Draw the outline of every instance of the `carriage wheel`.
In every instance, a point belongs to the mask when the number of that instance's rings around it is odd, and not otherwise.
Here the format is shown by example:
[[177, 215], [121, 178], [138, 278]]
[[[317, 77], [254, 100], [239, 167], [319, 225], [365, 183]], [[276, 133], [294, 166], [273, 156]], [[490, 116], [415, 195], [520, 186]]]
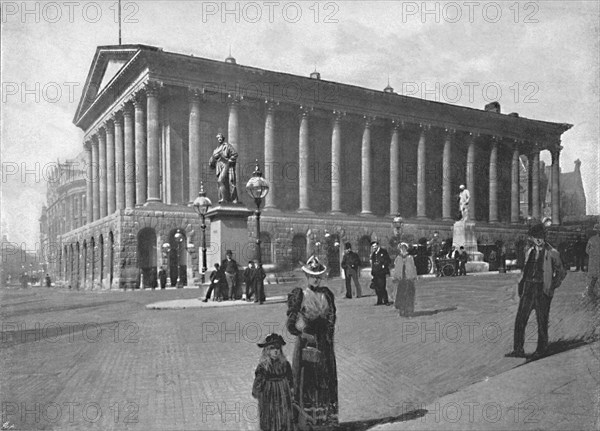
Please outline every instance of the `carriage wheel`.
[[442, 270], [442, 274], [445, 276], [450, 276], [454, 275], [454, 265], [452, 264], [447, 264], [443, 266]]
[[426, 262], [427, 270], [426, 274], [430, 274], [434, 272], [434, 268], [433, 259], [434, 258], [428, 257]]

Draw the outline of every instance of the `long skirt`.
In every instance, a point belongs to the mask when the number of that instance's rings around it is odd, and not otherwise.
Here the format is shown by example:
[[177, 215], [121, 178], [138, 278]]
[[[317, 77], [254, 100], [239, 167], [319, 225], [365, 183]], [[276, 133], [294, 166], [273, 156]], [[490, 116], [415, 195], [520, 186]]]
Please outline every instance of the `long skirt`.
[[260, 423], [260, 429], [263, 431], [294, 431], [293, 420], [293, 412], [291, 395], [291, 391], [287, 381], [283, 378], [279, 379], [267, 379], [263, 392], [260, 393], [258, 400]]
[[402, 316], [409, 316], [414, 313], [415, 291], [415, 284], [413, 280], [400, 280], [397, 285], [395, 299], [394, 304], [395, 308], [399, 310], [399, 314]]

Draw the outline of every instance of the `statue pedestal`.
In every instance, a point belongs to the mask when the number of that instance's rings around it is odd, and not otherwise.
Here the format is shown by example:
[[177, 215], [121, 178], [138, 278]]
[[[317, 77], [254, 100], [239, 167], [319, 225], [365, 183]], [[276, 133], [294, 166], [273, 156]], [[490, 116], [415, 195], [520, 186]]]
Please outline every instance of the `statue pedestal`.
[[453, 245], [458, 249], [463, 245], [469, 256], [469, 260], [465, 265], [467, 272], [484, 272], [489, 271], [489, 264], [483, 261], [483, 254], [478, 251], [475, 233], [475, 223], [461, 220], [456, 222], [455, 223], [453, 229]]
[[248, 217], [254, 213], [244, 206], [231, 204], [232, 205], [221, 205], [212, 208], [208, 211], [206, 216], [210, 221], [210, 244], [207, 244], [207, 281], [208, 279], [208, 274], [214, 270], [214, 263], [221, 263], [225, 256], [226, 250], [232, 250], [233, 254], [233, 259], [237, 261], [239, 265], [244, 266], [249, 260], [254, 258], [254, 249], [255, 245], [249, 240]]

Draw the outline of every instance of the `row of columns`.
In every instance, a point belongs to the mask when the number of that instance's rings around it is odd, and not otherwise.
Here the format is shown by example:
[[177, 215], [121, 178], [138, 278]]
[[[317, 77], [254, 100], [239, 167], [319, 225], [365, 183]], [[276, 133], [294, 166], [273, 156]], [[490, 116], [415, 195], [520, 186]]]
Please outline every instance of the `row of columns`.
[[[342, 155], [341, 130], [344, 113], [340, 111], [334, 111], [331, 139], [331, 214], [341, 214], [341, 177]], [[299, 152], [299, 212], [311, 212], [308, 202], [309, 154], [309, 124], [310, 108], [301, 107], [298, 144]], [[361, 149], [361, 215], [372, 215], [371, 202], [371, 129], [374, 118], [365, 115]], [[404, 126], [401, 122], [394, 120], [390, 145], [390, 213], [395, 215], [399, 211], [400, 159], [399, 130]], [[429, 127], [422, 127], [417, 148], [417, 218], [426, 219], [426, 197], [427, 193], [426, 174], [426, 135]], [[444, 141], [442, 187], [442, 215], [444, 220], [452, 220], [452, 193], [451, 172], [452, 136], [455, 131], [448, 131]], [[496, 224], [499, 220], [498, 209], [498, 151], [499, 137], [493, 137], [490, 156], [489, 195], [489, 221]], [[513, 148], [511, 172], [511, 223], [519, 223], [520, 209], [520, 167], [519, 150], [516, 143]], [[471, 191], [470, 218], [475, 219], [474, 210], [476, 206], [475, 179], [476, 148], [475, 136], [471, 134], [468, 145], [466, 169], [466, 186]], [[274, 143], [273, 132], [275, 119], [272, 105], [268, 105], [265, 123], [265, 164], [269, 166], [274, 163]], [[528, 157], [533, 163], [532, 175], [533, 189], [538, 191], [532, 204], [534, 217], [539, 218], [539, 149]], [[275, 188], [276, 184], [271, 180], [271, 192], [267, 197], [266, 208], [274, 208]]]
[[87, 214], [89, 222], [98, 220], [119, 209], [130, 208], [150, 202], [160, 202], [160, 157], [159, 84], [149, 83], [108, 120], [104, 122], [84, 145], [87, 159], [87, 197], [88, 201]]
[[[150, 202], [160, 202], [160, 159], [159, 86], [149, 82], [139, 93], [108, 121], [101, 125], [94, 138], [85, 144], [88, 160], [88, 178], [100, 179], [87, 183], [88, 221], [97, 220], [119, 209], [130, 208]], [[189, 202], [193, 202], [200, 187], [201, 144], [200, 129], [202, 90], [191, 89], [189, 95]], [[299, 153], [298, 212], [311, 212], [309, 204], [309, 132], [311, 107], [301, 106], [298, 142]], [[345, 112], [334, 111], [331, 138], [331, 213], [341, 213], [342, 122]], [[371, 128], [375, 118], [365, 115], [361, 147], [361, 215], [372, 216], [371, 199]], [[400, 157], [399, 131], [403, 126], [402, 122], [394, 121], [390, 143], [390, 213], [395, 214], [399, 211]], [[427, 194], [426, 171], [427, 159], [426, 155], [428, 126], [421, 126], [417, 149], [417, 218], [426, 220], [426, 198]], [[443, 144], [442, 203], [442, 215], [445, 220], [452, 220], [452, 203], [451, 164], [453, 131], [448, 129]], [[489, 159], [489, 222], [498, 222], [498, 151], [499, 138], [493, 136]], [[264, 129], [264, 161], [266, 166], [275, 166], [275, 123], [276, 102], [267, 101]], [[512, 156], [510, 223], [519, 223], [519, 174], [520, 170], [519, 149], [515, 143]], [[476, 196], [475, 189], [475, 135], [469, 135], [466, 165], [466, 186], [471, 191], [470, 218], [475, 219]], [[236, 149], [239, 142], [239, 97], [229, 95], [228, 140]], [[531, 162], [533, 199], [531, 203], [533, 217], [539, 218], [539, 149], [529, 156]], [[553, 221], [558, 222], [559, 195], [558, 172], [558, 151], [553, 151], [552, 200]], [[265, 169], [265, 175], [272, 188], [265, 201], [265, 209], [275, 209], [276, 185], [272, 179], [273, 169]]]

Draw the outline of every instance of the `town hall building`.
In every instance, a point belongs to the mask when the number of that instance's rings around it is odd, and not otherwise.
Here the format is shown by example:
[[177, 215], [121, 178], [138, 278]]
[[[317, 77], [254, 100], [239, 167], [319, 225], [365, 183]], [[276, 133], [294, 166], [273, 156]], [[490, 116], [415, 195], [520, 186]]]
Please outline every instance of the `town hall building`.
[[[402, 235], [413, 242], [438, 230], [441, 236], [450, 236], [458, 213], [457, 196], [460, 183], [471, 191], [470, 219], [476, 221], [478, 241], [488, 244], [498, 239], [513, 243], [527, 233], [520, 206], [520, 157], [525, 156], [529, 164], [527, 214], [541, 220], [543, 187], [540, 181], [540, 151], [551, 152], [551, 224], [561, 224], [559, 163], [562, 135], [571, 125], [524, 118], [515, 113], [503, 114], [499, 103], [491, 103], [481, 110], [400, 95], [389, 86], [380, 91], [324, 80], [316, 71], [305, 77], [237, 64], [231, 56], [221, 61], [164, 51], [157, 47], [141, 45], [98, 46], [73, 122], [84, 132], [86, 202], [77, 204], [87, 212], [79, 218], [86, 222], [59, 236], [61, 252], [53, 270], [53, 277], [72, 287], [109, 289], [151, 283], [160, 267], [166, 268], [173, 285], [175, 278], [188, 285], [200, 283], [202, 221], [191, 205], [203, 186], [214, 205], [218, 206], [216, 177], [208, 162], [217, 143], [215, 137], [220, 131], [238, 152], [237, 186], [242, 208], [254, 209], [254, 203], [244, 190], [257, 162], [270, 186], [261, 217], [262, 259], [271, 272], [293, 267], [313, 253], [321, 255], [331, 269], [331, 275], [338, 273], [342, 244], [349, 241], [367, 262], [370, 239], [378, 238], [385, 247], [394, 235], [392, 218], [402, 216]], [[235, 258], [243, 265], [254, 256], [255, 216], [247, 218], [248, 240], [233, 246]], [[211, 242], [211, 224], [206, 230], [209, 255], [214, 262], [226, 254], [221, 244]]]

